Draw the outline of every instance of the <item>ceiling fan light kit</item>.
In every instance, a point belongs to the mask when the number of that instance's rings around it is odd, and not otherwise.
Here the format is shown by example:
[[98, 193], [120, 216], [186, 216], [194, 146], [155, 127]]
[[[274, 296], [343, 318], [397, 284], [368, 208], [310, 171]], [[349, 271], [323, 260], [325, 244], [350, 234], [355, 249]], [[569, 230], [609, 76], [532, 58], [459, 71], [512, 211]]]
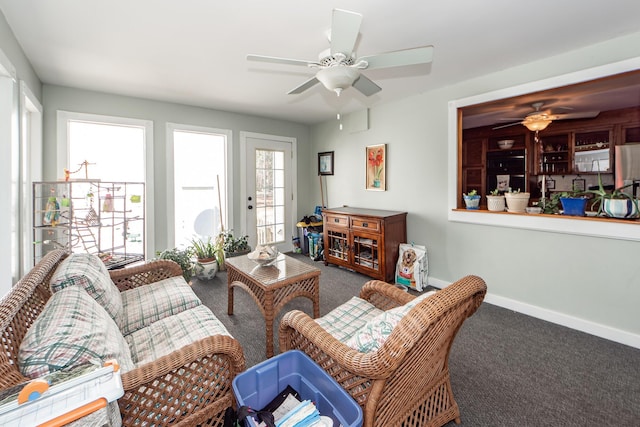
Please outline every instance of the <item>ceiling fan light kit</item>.
[[288, 92], [288, 94], [299, 94], [321, 82], [327, 89], [333, 91], [339, 96], [343, 90], [352, 87], [369, 97], [382, 89], [365, 76], [361, 74], [360, 70], [405, 66], [431, 63], [432, 58], [433, 46], [424, 46], [357, 58], [354, 51], [362, 19], [362, 14], [334, 8], [330, 33], [330, 48], [319, 55], [319, 61], [308, 61], [302, 60], [251, 54], [247, 55], [248, 60], [267, 62], [291, 65], [301, 65], [318, 69], [315, 76]]
[[335, 92], [339, 97], [343, 90], [351, 86], [360, 75], [359, 70], [348, 66], [334, 66], [334, 67], [322, 69], [317, 72], [316, 77], [327, 89]]
[[552, 121], [551, 119], [539, 118], [535, 118], [530, 120], [525, 120], [523, 121], [523, 125], [530, 131], [541, 131], [547, 128], [547, 127]]

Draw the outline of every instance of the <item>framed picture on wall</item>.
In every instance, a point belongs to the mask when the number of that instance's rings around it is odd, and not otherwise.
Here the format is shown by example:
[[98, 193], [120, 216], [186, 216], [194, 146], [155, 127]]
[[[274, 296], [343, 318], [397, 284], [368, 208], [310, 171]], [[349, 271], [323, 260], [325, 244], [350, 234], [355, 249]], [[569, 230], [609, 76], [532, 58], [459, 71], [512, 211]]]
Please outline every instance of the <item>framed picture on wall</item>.
[[329, 151], [331, 152], [326, 152], [318, 153], [318, 175], [334, 175], [334, 151]]
[[572, 180], [572, 187], [574, 191], [585, 191], [586, 189], [586, 179], [577, 178]]
[[382, 191], [386, 191], [386, 144], [382, 144], [378, 145], [366, 146], [366, 190]]

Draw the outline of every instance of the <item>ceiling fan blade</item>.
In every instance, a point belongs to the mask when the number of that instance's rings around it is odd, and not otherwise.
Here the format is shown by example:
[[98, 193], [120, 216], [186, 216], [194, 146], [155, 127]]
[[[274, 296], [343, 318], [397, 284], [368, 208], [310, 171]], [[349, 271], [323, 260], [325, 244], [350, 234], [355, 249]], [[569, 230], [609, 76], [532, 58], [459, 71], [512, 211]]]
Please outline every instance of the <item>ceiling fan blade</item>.
[[420, 47], [396, 51], [358, 58], [358, 62], [362, 60], [368, 63], [367, 69], [383, 68], [401, 66], [420, 64], [428, 63], [432, 61], [433, 53], [433, 46], [425, 46]]
[[289, 94], [299, 94], [310, 88], [320, 82], [319, 81], [315, 76], [293, 89], [286, 93]]
[[339, 9], [333, 9], [331, 33], [330, 37], [331, 43], [331, 54], [342, 53], [350, 57], [354, 49], [362, 20], [362, 15], [358, 13], [348, 11]]
[[275, 57], [260, 55], [248, 54], [246, 58], [247, 60], [264, 62], [293, 65], [312, 66], [318, 66], [319, 64], [318, 62], [312, 61], [301, 60], [285, 58]]
[[495, 127], [492, 128], [492, 130], [500, 129], [516, 125], [522, 124], [524, 122], [515, 122], [513, 123], [507, 124]]
[[382, 90], [378, 85], [365, 76], [361, 74], [355, 81], [352, 86], [366, 96], [370, 96]]
[[571, 119], [594, 118], [598, 116], [600, 112], [598, 111], [585, 111], [587, 112], [565, 113], [567, 114], [564, 113], [557, 115], [557, 119], [560, 120]]

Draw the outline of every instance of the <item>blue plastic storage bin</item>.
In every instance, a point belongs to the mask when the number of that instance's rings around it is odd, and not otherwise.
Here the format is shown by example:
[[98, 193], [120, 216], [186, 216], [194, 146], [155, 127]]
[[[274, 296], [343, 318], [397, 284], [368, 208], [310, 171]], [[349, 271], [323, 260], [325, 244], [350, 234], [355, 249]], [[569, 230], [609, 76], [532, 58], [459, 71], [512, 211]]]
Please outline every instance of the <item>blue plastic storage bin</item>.
[[362, 410], [352, 397], [330, 376], [311, 359], [305, 354], [297, 350], [293, 350], [281, 354], [260, 363], [237, 375], [233, 381], [233, 390], [239, 406], [245, 405], [255, 409], [261, 409], [269, 403], [283, 390], [289, 385], [299, 392], [302, 399], [313, 401], [321, 415], [330, 417], [334, 423], [334, 427], [357, 427], [362, 426]]

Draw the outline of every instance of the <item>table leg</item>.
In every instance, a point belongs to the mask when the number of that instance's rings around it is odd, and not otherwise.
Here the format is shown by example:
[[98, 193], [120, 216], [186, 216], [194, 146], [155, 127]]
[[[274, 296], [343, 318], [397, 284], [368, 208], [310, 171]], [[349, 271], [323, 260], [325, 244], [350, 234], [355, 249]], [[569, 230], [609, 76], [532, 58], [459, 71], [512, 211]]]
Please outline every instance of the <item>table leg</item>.
[[314, 280], [314, 284], [313, 301], [312, 299], [313, 305], [313, 312], [314, 318], [318, 318], [320, 317], [319, 302], [319, 295], [320, 291], [319, 284], [319, 276], [317, 276]]
[[273, 322], [275, 315], [274, 310], [275, 312], [273, 298], [274, 298], [273, 291], [265, 291], [265, 303], [263, 307], [265, 315], [265, 326], [266, 348], [266, 357], [271, 358], [274, 354], [274, 339]]
[[234, 297], [234, 288], [231, 281], [228, 281], [228, 311], [227, 309], [228, 315], [233, 315]]

